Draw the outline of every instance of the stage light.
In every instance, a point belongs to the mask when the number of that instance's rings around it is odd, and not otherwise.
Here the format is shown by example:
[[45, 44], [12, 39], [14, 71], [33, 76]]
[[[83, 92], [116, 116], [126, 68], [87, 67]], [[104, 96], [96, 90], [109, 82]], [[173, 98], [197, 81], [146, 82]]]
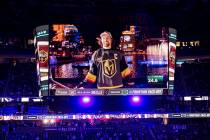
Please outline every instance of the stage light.
[[82, 103], [89, 103], [90, 101], [90, 97], [83, 97], [82, 101], [84, 102]]
[[85, 107], [89, 107], [93, 105], [93, 101], [94, 102], [92, 97], [85, 96], [85, 97], [80, 98], [79, 102], [81, 106]]
[[134, 96], [133, 98], [132, 96], [132, 101], [136, 103], [138, 103], [140, 101], [140, 97], [136, 96]]
[[142, 98], [141, 100], [140, 96], [131, 96], [130, 99], [130, 104], [133, 106], [139, 106], [142, 102]]

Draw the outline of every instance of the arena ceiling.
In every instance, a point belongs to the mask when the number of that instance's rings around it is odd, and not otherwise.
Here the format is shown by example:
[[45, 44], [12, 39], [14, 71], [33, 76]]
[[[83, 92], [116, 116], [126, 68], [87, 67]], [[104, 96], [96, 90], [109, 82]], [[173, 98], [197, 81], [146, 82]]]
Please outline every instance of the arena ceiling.
[[210, 25], [210, 2], [206, 0], [141, 0], [0, 0], [0, 32], [14, 33], [18, 33], [26, 34], [32, 30], [35, 27], [39, 25], [51, 23], [64, 23], [76, 21], [77, 23], [86, 24], [92, 24], [94, 25], [104, 17], [104, 24], [112, 24], [116, 17], [131, 16], [133, 15], [151, 17], [153, 21], [161, 26], [169, 26], [177, 28], [181, 32], [181, 36], [196, 38], [197, 37], [204, 38], [209, 37], [210, 29], [208, 26]]

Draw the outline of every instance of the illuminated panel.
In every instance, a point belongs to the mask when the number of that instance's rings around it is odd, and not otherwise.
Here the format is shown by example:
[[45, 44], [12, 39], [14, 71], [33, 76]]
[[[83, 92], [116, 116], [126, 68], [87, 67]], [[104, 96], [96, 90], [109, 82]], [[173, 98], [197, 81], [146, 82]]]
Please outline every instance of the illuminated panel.
[[[95, 50], [82, 44], [76, 44], [78, 43], [77, 39], [81, 37], [79, 32], [75, 25], [68, 24], [56, 24], [49, 27], [50, 31], [49, 60], [49, 77], [43, 77], [39, 81], [49, 79], [49, 94], [52, 96], [85, 96], [94, 95], [98, 96], [111, 95], [162, 95], [168, 93], [168, 79], [169, 75], [168, 68], [168, 56], [169, 52], [168, 39], [162, 38], [155, 38], [155, 40], [150, 40], [148, 45], [147, 41], [142, 48], [137, 48], [135, 44], [135, 34], [130, 31], [123, 32], [121, 38], [121, 48], [117, 48], [119, 51], [111, 49], [106, 51], [108, 53], [103, 53], [104, 50], [99, 49]], [[94, 68], [96, 73], [94, 74], [89, 71], [92, 66], [93, 61], [90, 61], [95, 51], [99, 55], [94, 58], [97, 67]]]
[[177, 49], [179, 47], [196, 47], [200, 46], [200, 41], [198, 40], [195, 41], [193, 40], [191, 41], [178, 41], [177, 40], [176, 45]]
[[49, 72], [48, 67], [48, 54], [49, 44], [46, 40], [46, 42], [42, 41], [40, 42], [38, 42], [37, 44], [38, 50], [39, 60], [39, 64], [40, 80], [41, 88], [42, 94], [41, 92], [42, 96], [44, 95], [48, 95], [48, 70]]
[[[164, 39], [154, 38], [150, 40], [149, 39], [148, 44], [146, 49], [147, 59], [147, 71], [148, 69], [147, 78], [147, 82], [151, 85], [162, 85], [162, 87], [167, 88], [168, 76], [168, 47], [168, 40]], [[153, 94], [156, 94], [156, 92], [151, 90], [152, 95]], [[150, 94], [150, 91], [149, 92]]]
[[49, 79], [48, 75], [49, 69], [48, 71], [49, 59], [49, 27], [48, 25], [44, 25], [36, 28], [35, 39], [35, 44], [37, 56], [37, 63], [38, 83], [40, 87], [39, 92], [39, 96], [46, 96], [48, 95], [48, 91], [49, 87], [48, 80]]
[[131, 26], [130, 29], [130, 30], [123, 31], [122, 34], [120, 42], [120, 50], [125, 51], [134, 51], [136, 45], [135, 44], [136, 40], [135, 39], [135, 26]]
[[90, 118], [95, 120], [110, 119], [149, 119], [154, 118], [152, 119], [159, 118], [164, 118], [162, 119], [171, 118], [181, 118], [179, 119], [188, 118], [210, 118], [210, 113], [172, 113], [152, 114], [154, 113], [146, 114], [140, 114], [122, 113], [117, 113], [113, 114], [67, 114], [51, 115], [47, 114], [41, 115], [0, 115], [0, 121], [20, 120], [30, 120], [32, 121], [37, 120], [41, 120], [47, 123], [55, 123], [56, 120], [83, 120], [90, 119]]
[[176, 56], [176, 47], [177, 31], [175, 29], [169, 28], [169, 88], [168, 86], [169, 90], [169, 95], [173, 94], [174, 86], [174, 78], [175, 72]]

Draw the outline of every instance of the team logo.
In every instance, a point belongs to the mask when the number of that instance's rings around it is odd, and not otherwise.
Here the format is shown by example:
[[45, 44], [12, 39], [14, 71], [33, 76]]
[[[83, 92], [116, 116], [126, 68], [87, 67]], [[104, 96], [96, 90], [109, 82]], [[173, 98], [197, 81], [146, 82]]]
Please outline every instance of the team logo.
[[112, 60], [109, 59], [107, 60], [105, 60], [102, 62], [103, 66], [102, 64], [103, 68], [103, 74], [108, 77], [111, 78], [115, 75], [117, 71], [116, 68], [116, 63], [115, 59], [110, 59]]
[[46, 51], [42, 50], [39, 52], [39, 60], [41, 63], [45, 63], [48, 59], [48, 55]]

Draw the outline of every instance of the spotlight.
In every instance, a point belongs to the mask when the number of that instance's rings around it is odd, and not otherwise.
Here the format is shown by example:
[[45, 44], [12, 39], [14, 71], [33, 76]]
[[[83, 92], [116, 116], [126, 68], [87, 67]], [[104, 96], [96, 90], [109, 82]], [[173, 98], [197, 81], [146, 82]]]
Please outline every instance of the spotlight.
[[140, 101], [140, 97], [136, 96], [134, 96], [133, 98], [132, 96], [132, 101], [136, 103], [138, 103]]
[[82, 103], [89, 103], [90, 101], [90, 97], [83, 97], [82, 101], [84, 102]]
[[79, 100], [79, 104], [84, 107], [88, 107], [92, 106], [94, 101], [92, 97], [85, 96], [85, 97], [80, 98]]
[[133, 106], [139, 106], [142, 102], [141, 98], [138, 96], [132, 96], [130, 99], [130, 104]]

